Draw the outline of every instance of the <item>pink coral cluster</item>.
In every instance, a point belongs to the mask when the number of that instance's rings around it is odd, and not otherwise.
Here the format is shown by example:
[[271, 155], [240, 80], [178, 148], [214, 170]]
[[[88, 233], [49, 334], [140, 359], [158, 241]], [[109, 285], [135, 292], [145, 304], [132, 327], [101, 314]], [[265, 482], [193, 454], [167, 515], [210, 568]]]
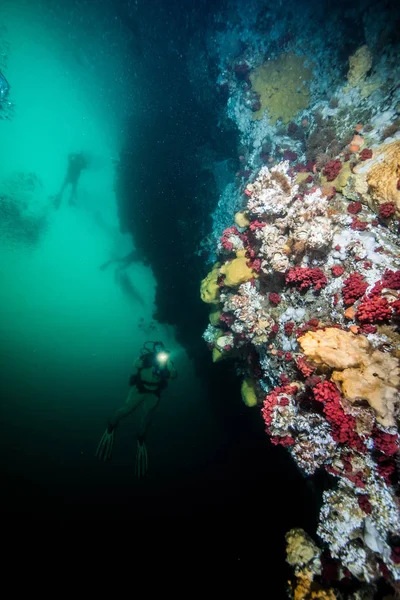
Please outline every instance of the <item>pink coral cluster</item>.
[[318, 268], [296, 267], [288, 269], [285, 278], [286, 283], [295, 285], [300, 291], [307, 290], [312, 287], [316, 291], [317, 291], [323, 288], [327, 285], [327, 279], [323, 271]]
[[400, 290], [400, 270], [394, 271], [387, 269], [386, 270], [382, 278], [382, 282], [384, 286], [390, 289], [396, 290]]
[[396, 210], [395, 205], [393, 202], [388, 202], [380, 205], [379, 210], [379, 216], [384, 219], [388, 219], [393, 216]]
[[[263, 407], [261, 411], [266, 427], [267, 433], [270, 433], [269, 428], [273, 421], [273, 412], [276, 406], [284, 407], [289, 405], [289, 397], [294, 397], [298, 390], [297, 386], [290, 385], [277, 386], [266, 396], [263, 403]], [[288, 434], [284, 436], [273, 436], [273, 442], [275, 445], [280, 444], [287, 447], [294, 444], [294, 438]]]
[[261, 229], [267, 225], [263, 222], [256, 219], [250, 223], [249, 227], [252, 232], [258, 230], [256, 229]]
[[384, 322], [389, 320], [392, 314], [392, 309], [387, 299], [379, 296], [374, 296], [368, 298], [358, 306], [356, 314], [356, 319], [362, 323], [367, 323], [371, 324]]
[[284, 330], [286, 335], [288, 336], [292, 335], [295, 324], [294, 322], [288, 322], [284, 324]]
[[323, 174], [324, 174], [328, 181], [333, 181], [338, 175], [341, 170], [342, 166], [342, 163], [340, 159], [333, 159], [335, 160], [330, 160], [325, 166], [323, 170]]
[[396, 290], [400, 290], [400, 271], [392, 271], [387, 269], [380, 280], [375, 283], [368, 295], [358, 306], [356, 314], [356, 319], [363, 324], [364, 333], [372, 333], [377, 329], [367, 329], [374, 323], [378, 323], [388, 322], [394, 315], [397, 316], [400, 305], [400, 301], [396, 300], [391, 302], [385, 297], [381, 295], [385, 288]]
[[347, 306], [353, 305], [355, 301], [362, 297], [365, 293], [368, 287], [368, 283], [367, 283], [362, 275], [358, 273], [352, 273], [344, 282], [342, 292], [344, 303]]
[[352, 202], [348, 204], [347, 208], [347, 212], [350, 214], [355, 215], [362, 211], [362, 204], [359, 202]]
[[269, 300], [273, 305], [277, 306], [279, 305], [281, 301], [281, 297], [276, 293], [275, 292], [271, 292], [269, 295]]
[[356, 432], [355, 421], [354, 417], [345, 414], [341, 404], [341, 395], [335, 384], [326, 380], [319, 383], [313, 388], [314, 399], [323, 404], [323, 410], [326, 417], [332, 428], [332, 436], [339, 444], [347, 444], [351, 447], [359, 451], [365, 451], [365, 447], [363, 442]]
[[331, 269], [332, 275], [335, 277], [340, 277], [344, 272], [344, 268], [340, 265], [335, 265], [331, 267]]
[[305, 358], [301, 356], [297, 358], [296, 363], [297, 367], [305, 379], [306, 378], [310, 377], [315, 370], [315, 368], [308, 363]]
[[356, 217], [354, 217], [352, 222], [350, 226], [352, 230], [357, 231], [365, 231], [369, 223], [365, 221], [361, 221]]
[[373, 154], [373, 152], [372, 150], [368, 148], [364, 148], [360, 153], [359, 155], [359, 159], [362, 161], [368, 160], [368, 159], [372, 158]]
[[[340, 195], [329, 205], [326, 197], [315, 185], [305, 193], [293, 184], [295, 171], [306, 171], [306, 165], [297, 165], [292, 169], [281, 164], [274, 170], [263, 166], [259, 177], [249, 185], [245, 210], [250, 223], [243, 233], [229, 227], [222, 236], [235, 245], [241, 242], [249, 265], [259, 272], [257, 278], [238, 285], [236, 289], [226, 288], [221, 280], [222, 331], [232, 337], [240, 372], [258, 380], [257, 391], [266, 390], [261, 413], [271, 442], [286, 447], [304, 473], [310, 476], [321, 468], [340, 481], [341, 489], [347, 488], [364, 515], [376, 520], [377, 506], [381, 500], [379, 486], [387, 486], [385, 500], [392, 502], [395, 477], [395, 458], [399, 453], [397, 432], [379, 427], [373, 408], [364, 402], [352, 403], [330, 378], [330, 371], [321, 367], [317, 360], [301, 352], [299, 338], [309, 332], [323, 331], [329, 328], [349, 329], [355, 335], [368, 335], [373, 348], [380, 348], [377, 324], [397, 325], [400, 317], [400, 299], [395, 292], [400, 291], [400, 270], [385, 269], [384, 265], [396, 265], [383, 245], [384, 240], [372, 227], [365, 237], [357, 233], [369, 227], [372, 221], [359, 221], [358, 216], [362, 209], [367, 218], [369, 208], [357, 202], [347, 204], [344, 200], [341, 207], [353, 217], [349, 230], [343, 235], [349, 219], [329, 218], [336, 213]], [[384, 555], [368, 556], [377, 572], [378, 568], [387, 569], [387, 577], [392, 577], [397, 553], [392, 549], [393, 559], [389, 559], [390, 551]], [[316, 251], [308, 241], [335, 229], [339, 235], [334, 242], [336, 233]], [[369, 254], [371, 236], [375, 236], [375, 252], [381, 252], [381, 261], [372, 260]], [[328, 167], [327, 174], [331, 176], [340, 171], [342, 163], [339, 159]], [[227, 250], [221, 242], [219, 248], [222, 261], [231, 260], [223, 253]], [[384, 526], [389, 531], [393, 531], [393, 522], [389, 520]], [[251, 352], [258, 358], [255, 362], [246, 360]], [[272, 260], [278, 261], [278, 268], [271, 269]]]
[[222, 237], [220, 238], [220, 242], [222, 247], [225, 251], [229, 252], [233, 251], [235, 247], [233, 238], [237, 237], [240, 241], [242, 235], [234, 225], [224, 230]]
[[374, 448], [384, 454], [388, 456], [392, 456], [396, 454], [399, 450], [399, 434], [391, 434], [384, 431], [376, 426], [373, 432]]

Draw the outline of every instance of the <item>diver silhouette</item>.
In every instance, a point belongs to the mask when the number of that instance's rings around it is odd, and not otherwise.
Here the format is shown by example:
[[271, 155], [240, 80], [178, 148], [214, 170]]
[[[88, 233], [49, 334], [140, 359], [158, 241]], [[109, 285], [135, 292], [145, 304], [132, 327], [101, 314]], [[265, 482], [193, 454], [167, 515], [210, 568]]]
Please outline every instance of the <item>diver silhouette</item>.
[[138, 289], [133, 284], [127, 272], [126, 272], [130, 265], [141, 260], [137, 250], [133, 250], [125, 256], [121, 258], [113, 258], [104, 263], [100, 266], [100, 270], [104, 271], [112, 265], [116, 265], [114, 273], [114, 278], [115, 282], [126, 296], [132, 301], [139, 304], [144, 307], [146, 304]]
[[140, 261], [138, 250], [133, 250], [125, 256], [121, 258], [113, 258], [107, 261], [100, 266], [100, 270], [104, 271], [106, 269], [111, 265], [116, 264], [118, 270], [122, 271], [129, 267], [132, 263]]
[[145, 343], [141, 351], [140, 356], [134, 365], [134, 372], [130, 378], [130, 390], [124, 405], [118, 410], [110, 421], [97, 447], [96, 455], [99, 460], [105, 461], [111, 458], [114, 442], [115, 431], [120, 421], [141, 407], [142, 413], [137, 435], [137, 443], [135, 473], [138, 478], [144, 477], [148, 470], [148, 457], [145, 443], [148, 430], [152, 422], [155, 410], [159, 404], [162, 391], [166, 389], [169, 380], [177, 378], [177, 372], [163, 343], [159, 341], [155, 342], [151, 341]]
[[88, 162], [83, 152], [78, 153], [70, 153], [68, 156], [68, 161], [67, 172], [64, 181], [60, 190], [53, 198], [55, 208], [58, 209], [61, 203], [62, 197], [67, 186], [70, 185], [71, 189], [69, 200], [69, 205], [76, 205], [77, 186], [82, 170], [87, 168]]

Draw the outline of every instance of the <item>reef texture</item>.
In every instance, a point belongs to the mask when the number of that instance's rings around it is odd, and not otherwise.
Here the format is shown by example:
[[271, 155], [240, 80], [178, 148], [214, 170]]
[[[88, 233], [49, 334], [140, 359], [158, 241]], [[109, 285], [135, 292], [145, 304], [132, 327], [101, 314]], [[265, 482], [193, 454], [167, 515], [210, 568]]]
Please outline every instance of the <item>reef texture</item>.
[[[218, 359], [229, 357], [236, 359], [238, 372], [243, 377], [242, 396], [248, 406], [259, 405], [271, 442], [286, 447], [305, 476], [323, 469], [335, 483], [323, 492], [318, 535], [331, 560], [340, 565], [342, 575], [372, 589], [382, 575], [391, 583], [400, 579], [400, 544], [398, 483], [399, 437], [398, 429], [400, 374], [400, 261], [397, 236], [387, 227], [387, 220], [376, 215], [364, 197], [349, 201], [335, 189], [328, 188], [326, 179], [334, 181], [344, 164], [342, 156], [323, 173], [316, 171], [302, 184], [297, 183], [297, 174], [288, 161], [262, 167], [244, 190], [242, 212], [236, 223], [223, 232], [217, 248], [219, 261], [202, 284], [202, 298], [214, 308], [204, 337]], [[316, 570], [308, 567], [298, 574], [292, 590], [295, 598], [301, 598], [300, 590], [310, 589]], [[367, 191], [375, 203], [388, 192], [381, 175], [369, 180]], [[306, 555], [317, 564], [313, 544], [303, 541], [295, 552], [292, 539], [291, 554]], [[356, 178], [360, 168], [375, 159], [365, 160], [357, 154], [349, 171], [349, 179]], [[335, 598], [335, 592], [325, 587], [312, 597]], [[392, 156], [394, 145], [376, 149], [376, 155]], [[392, 174], [391, 162], [381, 160], [375, 166]], [[211, 280], [214, 292], [208, 296], [203, 292]], [[390, 218], [398, 228], [395, 211]]]
[[390, 220], [392, 216], [400, 218], [400, 139], [383, 145], [377, 148], [362, 162], [354, 167], [353, 173], [349, 178], [343, 192], [346, 197], [364, 203], [377, 213], [381, 218]]
[[261, 119], [266, 109], [270, 120], [274, 124], [279, 118], [286, 124], [294, 118], [297, 112], [308, 107], [310, 94], [308, 85], [313, 76], [311, 66], [306, 66], [307, 58], [288, 53], [282, 55], [274, 61], [267, 61], [252, 71], [250, 78], [252, 89], [258, 96], [258, 104], [253, 104], [254, 119]]
[[292, 597], [296, 600], [301, 600], [305, 598], [324, 600], [335, 600], [337, 597], [334, 590], [324, 585], [318, 584], [316, 580], [322, 578], [323, 570], [323, 558], [321, 561], [321, 550], [307, 534], [304, 530], [298, 528], [290, 530], [286, 535], [286, 542], [287, 562], [293, 567], [295, 578], [289, 581], [289, 585]]
[[342, 27], [342, 7], [331, 8], [328, 17], [315, 26], [314, 5], [304, 6], [293, 22], [290, 6], [280, 4], [275, 16], [260, 0], [249, 0], [244, 11], [242, 3], [230, 0], [229, 19], [219, 16], [218, 29], [207, 42], [219, 70], [215, 81], [221, 103], [221, 123], [235, 124], [238, 133], [237, 160], [230, 180], [225, 178], [225, 163], [213, 163], [219, 201], [212, 216], [213, 227], [199, 249], [213, 266], [212, 283], [206, 278], [201, 287], [212, 312], [204, 337], [217, 361], [232, 357], [242, 380], [242, 397], [247, 406], [259, 406], [271, 443], [285, 446], [305, 476], [312, 477], [317, 471], [316, 492], [322, 495], [315, 562], [304, 559], [288, 589], [295, 600], [323, 597], [368, 600], [400, 592], [399, 461], [400, 258], [398, 237], [400, 213], [400, 74], [398, 28], [390, 8], [368, 6], [357, 19], [359, 37], [350, 50]]

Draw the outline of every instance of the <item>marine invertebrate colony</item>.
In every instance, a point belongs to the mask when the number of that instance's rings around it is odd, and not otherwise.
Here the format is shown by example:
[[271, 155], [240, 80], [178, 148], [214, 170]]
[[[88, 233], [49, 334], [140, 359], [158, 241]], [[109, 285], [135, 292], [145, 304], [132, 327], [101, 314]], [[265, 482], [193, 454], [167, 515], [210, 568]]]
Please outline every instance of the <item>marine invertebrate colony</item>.
[[[266, 29], [240, 24], [247, 11], [237, 9], [235, 31], [242, 32], [243, 49], [231, 60], [217, 49], [219, 70], [217, 84], [226, 86], [223, 115], [236, 125], [240, 140], [237, 153], [239, 165], [235, 184], [223, 186], [214, 219], [212, 258], [217, 282], [209, 325], [204, 336], [216, 361], [231, 357], [252, 395], [248, 405], [257, 403], [272, 443], [284, 446], [307, 476], [323, 470], [329, 485], [323, 495], [319, 532], [321, 564], [304, 561], [291, 588], [294, 599], [339, 595], [354, 600], [358, 596], [343, 591], [342, 578], [357, 586], [363, 600], [373, 599], [378, 579], [384, 577], [391, 585], [399, 580], [399, 545], [398, 484], [399, 442], [397, 423], [399, 410], [400, 304], [400, 263], [398, 241], [400, 210], [399, 132], [400, 96], [397, 42], [378, 49], [375, 33], [390, 21], [390, 11], [373, 10], [359, 20], [361, 35], [345, 61], [333, 49], [339, 50], [340, 33], [333, 23], [334, 8], [325, 22], [316, 28], [310, 12], [307, 19], [298, 14], [296, 35], [265, 36]], [[323, 580], [326, 561], [337, 569], [334, 591], [315, 588]], [[247, 273], [243, 280], [234, 282], [229, 273], [238, 259], [246, 259]], [[275, 21], [268, 11], [268, 27], [287, 25], [281, 14]], [[211, 41], [225, 39], [232, 33], [229, 24]]]
[[[296, 180], [296, 174], [287, 161], [268, 168], [264, 166], [246, 187], [243, 197], [243, 226], [230, 231], [229, 245], [222, 239], [219, 245], [219, 261], [212, 272], [213, 281], [218, 281], [216, 293], [202, 299], [217, 305], [220, 319], [209, 322], [205, 337], [211, 348], [219, 350], [219, 358], [232, 356], [244, 381], [249, 406], [259, 405], [270, 440], [287, 448], [301, 470], [308, 476], [323, 468], [337, 484], [324, 492], [318, 534], [321, 542], [349, 577], [371, 587], [383, 574], [391, 582], [400, 580], [398, 482], [394, 460], [399, 454], [398, 416], [400, 380], [398, 319], [400, 302], [400, 260], [396, 238], [387, 228], [376, 221], [376, 215], [361, 202], [349, 204], [342, 194], [325, 195], [315, 179], [301, 189]], [[228, 275], [237, 260], [246, 260], [247, 272], [241, 277], [233, 278]], [[342, 163], [332, 165], [336, 174]], [[204, 290], [210, 276], [201, 284]], [[354, 219], [363, 226], [354, 226]]]
[[308, 85], [313, 76], [311, 67], [306, 65], [306, 58], [290, 53], [283, 54], [274, 61], [267, 61], [255, 69], [249, 76], [253, 90], [259, 95], [259, 103], [254, 113], [254, 119], [261, 119], [265, 110], [268, 109], [268, 115], [272, 122], [282, 119], [283, 123], [288, 124], [299, 110], [306, 108], [309, 103], [309, 92]]

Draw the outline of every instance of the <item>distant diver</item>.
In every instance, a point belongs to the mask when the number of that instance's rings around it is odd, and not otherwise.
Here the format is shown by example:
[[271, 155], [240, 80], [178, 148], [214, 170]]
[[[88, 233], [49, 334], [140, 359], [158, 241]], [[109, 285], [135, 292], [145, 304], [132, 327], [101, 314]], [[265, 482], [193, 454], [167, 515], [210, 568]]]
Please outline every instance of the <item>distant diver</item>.
[[70, 185], [71, 189], [69, 200], [69, 205], [76, 205], [77, 187], [81, 172], [88, 167], [88, 161], [83, 152], [78, 153], [70, 153], [68, 156], [68, 161], [67, 172], [63, 183], [59, 193], [53, 196], [54, 205], [57, 210], [60, 206], [63, 194], [67, 186]]
[[129, 276], [125, 271], [119, 272], [116, 271], [115, 275], [115, 279], [124, 294], [132, 301], [140, 304], [144, 308], [146, 307], [146, 303], [142, 296], [134, 285], [133, 285]]
[[125, 256], [121, 258], [114, 258], [107, 261], [100, 266], [100, 270], [104, 271], [106, 269], [111, 265], [116, 264], [118, 265], [117, 269], [124, 270], [127, 268], [133, 263], [139, 261], [139, 255], [137, 250], [133, 250]]
[[169, 380], [177, 378], [177, 372], [162, 342], [154, 342], [150, 341], [145, 343], [141, 351], [140, 356], [134, 365], [134, 372], [130, 378], [130, 390], [124, 405], [118, 410], [110, 421], [103, 435], [97, 448], [96, 455], [99, 460], [105, 461], [111, 458], [114, 443], [115, 431], [120, 421], [141, 407], [142, 413], [137, 435], [137, 443], [135, 469], [136, 477], [141, 478], [148, 473], [148, 456], [145, 442], [148, 431], [153, 419], [154, 413], [159, 404], [162, 391], [166, 389]]
[[0, 70], [0, 119], [12, 119], [14, 115], [14, 107], [13, 103], [9, 100], [9, 96], [10, 86], [7, 80], [2, 72]]
[[131, 300], [138, 303], [145, 308], [146, 303], [137, 289], [132, 283], [131, 279], [126, 271], [130, 265], [140, 260], [139, 255], [137, 250], [133, 250], [122, 258], [117, 258], [111, 259], [101, 265], [99, 269], [103, 271], [112, 265], [117, 265], [115, 269], [114, 276], [115, 281], [125, 295]]
[[3, 75], [0, 70], [0, 101], [1, 101], [5, 100], [8, 95], [9, 89], [9, 85], [4, 75]]

